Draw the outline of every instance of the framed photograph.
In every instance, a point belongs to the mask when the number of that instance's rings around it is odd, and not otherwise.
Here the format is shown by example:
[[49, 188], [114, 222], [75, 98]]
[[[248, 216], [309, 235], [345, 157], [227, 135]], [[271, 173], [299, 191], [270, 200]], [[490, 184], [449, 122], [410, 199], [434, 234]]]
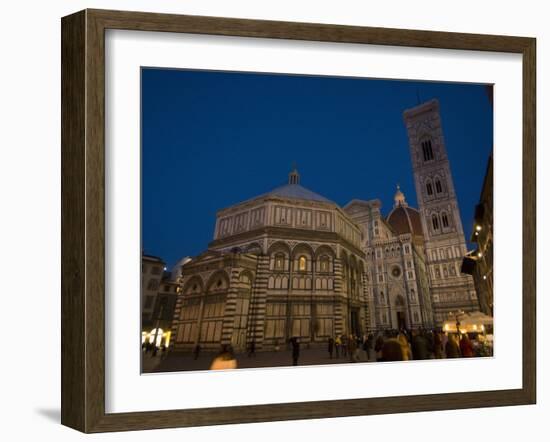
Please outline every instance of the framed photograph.
[[536, 402], [536, 277], [535, 38], [98, 10], [87, 10], [62, 18], [62, 423], [85, 433], [528, 404]]

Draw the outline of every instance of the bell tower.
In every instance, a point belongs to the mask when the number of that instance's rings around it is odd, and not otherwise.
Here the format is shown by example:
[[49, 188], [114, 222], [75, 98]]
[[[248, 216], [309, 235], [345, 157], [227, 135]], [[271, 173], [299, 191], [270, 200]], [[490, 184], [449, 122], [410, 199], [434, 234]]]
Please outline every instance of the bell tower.
[[440, 323], [446, 319], [449, 312], [477, 310], [477, 300], [472, 278], [460, 273], [462, 259], [466, 252], [466, 246], [461, 218], [443, 135], [438, 101], [434, 99], [404, 111], [404, 120], [407, 131], [419, 210], [425, 238], [425, 250], [432, 290], [432, 298], [436, 323]]

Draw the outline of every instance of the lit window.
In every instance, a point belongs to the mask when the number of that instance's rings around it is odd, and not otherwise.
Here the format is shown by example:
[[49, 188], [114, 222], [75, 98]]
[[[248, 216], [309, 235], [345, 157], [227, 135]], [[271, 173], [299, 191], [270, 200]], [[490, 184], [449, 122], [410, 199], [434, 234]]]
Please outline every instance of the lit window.
[[275, 257], [275, 269], [278, 270], [283, 270], [284, 268], [284, 255], [280, 254], [277, 254]]
[[302, 255], [299, 259], [299, 263], [298, 267], [300, 271], [306, 271], [307, 262], [305, 257], [303, 256]]
[[328, 257], [324, 256], [320, 258], [320, 271], [323, 272], [328, 272], [329, 270], [329, 261]]

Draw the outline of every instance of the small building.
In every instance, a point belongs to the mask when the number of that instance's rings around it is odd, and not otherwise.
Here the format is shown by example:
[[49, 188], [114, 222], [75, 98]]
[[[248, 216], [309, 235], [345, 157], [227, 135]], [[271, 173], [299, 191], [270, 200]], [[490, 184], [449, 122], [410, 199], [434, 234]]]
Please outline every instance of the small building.
[[158, 348], [162, 345], [169, 346], [171, 339], [171, 328], [178, 292], [179, 294], [179, 284], [170, 277], [170, 274], [165, 272], [163, 278], [160, 283], [156, 297], [152, 315], [150, 321], [142, 327], [142, 341], [148, 340], [152, 343], [156, 343]]
[[155, 256], [143, 254], [142, 259], [141, 286], [141, 297], [142, 327], [150, 325], [153, 318], [153, 314], [160, 284], [164, 274], [165, 264], [161, 258]]
[[486, 174], [483, 183], [479, 201], [475, 208], [473, 227], [472, 235], [470, 241], [476, 244], [476, 248], [464, 257], [462, 268], [462, 272], [473, 276], [474, 282], [478, 296], [480, 311], [489, 316], [493, 316], [493, 159], [491, 154], [488, 162]]

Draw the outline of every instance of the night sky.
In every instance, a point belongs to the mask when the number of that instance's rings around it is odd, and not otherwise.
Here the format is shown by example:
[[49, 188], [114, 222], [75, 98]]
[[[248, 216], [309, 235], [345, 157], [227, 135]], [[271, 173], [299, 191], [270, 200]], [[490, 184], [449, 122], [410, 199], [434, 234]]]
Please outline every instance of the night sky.
[[158, 69], [142, 69], [142, 245], [144, 253], [160, 256], [171, 268], [181, 257], [197, 255], [206, 249], [213, 236], [216, 211], [268, 191], [287, 182], [292, 163], [296, 162], [303, 186], [343, 206], [352, 199], [381, 199], [384, 216], [391, 210], [397, 182], [410, 205], [417, 207], [407, 136], [402, 116], [403, 110], [433, 98], [439, 99], [443, 130], [466, 237], [471, 233], [474, 206], [478, 201], [488, 159], [493, 143], [493, 113], [484, 85], [345, 78]]

